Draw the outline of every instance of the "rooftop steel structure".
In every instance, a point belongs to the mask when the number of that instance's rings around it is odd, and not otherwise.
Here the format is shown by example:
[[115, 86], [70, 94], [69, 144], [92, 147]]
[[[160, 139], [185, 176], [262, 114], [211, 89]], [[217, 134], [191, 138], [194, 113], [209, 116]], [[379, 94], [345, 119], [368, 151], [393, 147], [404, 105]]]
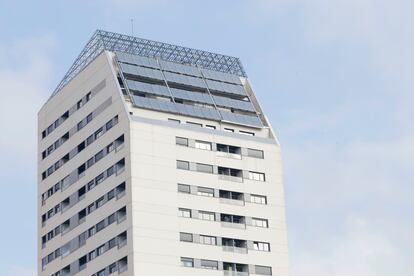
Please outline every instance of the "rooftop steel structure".
[[111, 32], [101, 30], [97, 30], [93, 35], [67, 72], [64, 77], [54, 91], [51, 97], [55, 95], [71, 80], [105, 50], [123, 52], [142, 56], [151, 57], [178, 63], [196, 66], [203, 68], [246, 77], [246, 74], [240, 61], [238, 58], [215, 53], [164, 43]]

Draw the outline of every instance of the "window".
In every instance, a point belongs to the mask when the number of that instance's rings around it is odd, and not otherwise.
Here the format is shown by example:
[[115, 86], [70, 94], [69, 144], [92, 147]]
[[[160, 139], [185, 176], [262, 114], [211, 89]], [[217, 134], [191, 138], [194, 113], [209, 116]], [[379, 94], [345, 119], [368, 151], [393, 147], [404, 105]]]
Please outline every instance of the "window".
[[100, 197], [100, 198], [96, 200], [96, 208], [97, 208], [101, 207], [104, 203], [104, 196]]
[[228, 128], [224, 128], [224, 131], [229, 132], [230, 132], [234, 133], [234, 129]]
[[80, 221], [84, 218], [86, 217], [86, 209], [84, 209], [79, 212], [78, 213], [78, 220]]
[[95, 209], [95, 204], [93, 203], [89, 205], [88, 208], [88, 214], [92, 213]]
[[103, 220], [99, 222], [96, 226], [96, 232], [98, 232], [102, 230], [103, 228], [104, 230], [105, 225], [105, 221]]
[[270, 247], [269, 243], [261, 242], [254, 242], [254, 249], [260, 251], [268, 251], [266, 252], [270, 251]]
[[253, 193], [250, 198], [250, 199], [252, 203], [263, 204], [267, 204], [267, 200], [266, 196], [257, 195], [253, 195]]
[[215, 221], [215, 214], [214, 212], [200, 211], [199, 212], [199, 219], [213, 221]]
[[251, 149], [247, 149], [247, 154], [250, 158], [251, 157], [263, 159], [264, 157], [264, 152], [261, 150]]
[[102, 173], [95, 178], [96, 185], [101, 184], [99, 183], [103, 182], [104, 178], [104, 174]]
[[105, 270], [106, 269], [104, 269], [100, 270], [98, 273], [97, 271], [97, 276], [105, 276], [106, 275]]
[[265, 181], [265, 175], [264, 173], [254, 172], [250, 171], [249, 174], [249, 179], [257, 181], [263, 181], [261, 182]]
[[210, 269], [217, 270], [218, 268], [218, 263], [217, 261], [205, 260], [201, 260], [201, 267], [206, 269]]
[[112, 190], [108, 192], [107, 197], [108, 201], [112, 199], [112, 197], [113, 199], [115, 195], [115, 191], [113, 190]]
[[178, 184], [178, 192], [185, 193], [190, 193], [190, 185], [180, 184]]
[[178, 169], [189, 170], [189, 163], [190, 162], [186, 161], [177, 160], [177, 167]]
[[78, 198], [81, 198], [86, 192], [85, 186], [84, 186], [78, 190]]
[[92, 227], [88, 229], [88, 237], [89, 237], [93, 236], [96, 232], [95, 231], [95, 227]]
[[80, 268], [84, 266], [86, 264], [87, 260], [86, 255], [82, 257], [79, 259], [79, 266]]
[[108, 250], [114, 247], [115, 247], [116, 243], [116, 238], [111, 239], [108, 243]]
[[185, 267], [193, 267], [194, 265], [194, 260], [191, 258], [189, 258], [181, 257], [181, 265]]
[[252, 225], [258, 227], [268, 228], [268, 220], [264, 219], [256, 218], [252, 218]]
[[80, 143], [77, 147], [77, 149], [78, 153], [82, 151], [84, 148], [85, 150], [85, 142]]
[[103, 150], [102, 150], [96, 154], [95, 157], [95, 163], [99, 161], [99, 160], [103, 158], [104, 152], [103, 154]]
[[186, 124], [195, 126], [200, 127], [202, 127], [202, 124], [198, 123], [192, 122], [187, 121]]
[[177, 145], [188, 146], [188, 139], [186, 138], [180, 137], [176, 137], [176, 143]]
[[215, 131], [216, 127], [215, 126], [209, 125], [205, 125], [205, 128], [212, 129], [214, 129]]
[[49, 155], [53, 150], [53, 146], [49, 146], [47, 149], [47, 154]]
[[191, 210], [189, 209], [179, 208], [179, 216], [182, 217], [189, 218], [193, 217], [191, 215]]
[[88, 191], [94, 188], [95, 184], [94, 180], [90, 181], [87, 185], [88, 189]]
[[80, 234], [79, 237], [79, 246], [81, 246], [85, 244], [86, 242], [87, 237], [86, 236], [87, 232], [84, 232]]
[[196, 166], [196, 170], [199, 172], [209, 173], [213, 173], [213, 166], [211, 165], [197, 163]]
[[234, 200], [237, 200], [244, 201], [244, 194], [239, 192], [223, 190], [220, 190], [219, 193], [219, 197], [222, 198]]
[[212, 146], [210, 142], [208, 142], [196, 140], [195, 143], [195, 148], [200, 149], [206, 150], [210, 150], [211, 151]]
[[91, 98], [91, 92], [90, 92], [88, 94], [87, 92], [86, 98], [87, 103]]
[[80, 109], [82, 106], [82, 100], [79, 100], [77, 103], [77, 109]]
[[251, 136], [255, 136], [255, 133], [251, 132], [245, 131], [240, 130], [239, 133], [242, 134]]
[[92, 135], [90, 135], [87, 139], [86, 141], [87, 145], [90, 145], [94, 140], [94, 136]]
[[93, 117], [92, 118], [92, 113], [91, 113], [87, 115], [86, 120], [87, 123], [91, 122]]
[[55, 250], [55, 258], [57, 258], [61, 256], [61, 252], [59, 247], [58, 249]]
[[102, 136], [103, 132], [103, 128], [101, 126], [101, 128], [97, 130], [94, 134], [95, 138], [95, 140], [101, 136]]
[[89, 261], [93, 260], [96, 256], [96, 251], [94, 250], [92, 251], [88, 254], [89, 256]]
[[168, 121], [180, 124], [181, 122], [181, 121], [176, 119], [168, 118]]
[[101, 245], [101, 246], [97, 248], [97, 256], [99, 256], [103, 254], [104, 253], [105, 245]]
[[180, 241], [191, 242], [193, 242], [193, 235], [190, 233], [180, 233]]
[[84, 164], [79, 167], [78, 168], [78, 173], [79, 175], [83, 173], [86, 169], [85, 164]]
[[107, 153], [111, 152], [114, 148], [114, 144], [112, 143], [111, 143], [107, 146], [106, 150], [107, 148]]
[[199, 187], [197, 189], [197, 195], [212, 197], [214, 197], [214, 189], [211, 188]]
[[113, 214], [109, 216], [108, 219], [108, 225], [109, 225], [115, 222], [116, 216], [115, 218], [115, 214]]
[[255, 274], [262, 275], [272, 275], [272, 268], [270, 267], [264, 266], [260, 266], [256, 265], [255, 268]]
[[109, 274], [115, 273], [117, 270], [117, 268], [116, 263], [112, 263], [109, 267]]
[[114, 172], [114, 167], [112, 166], [108, 168], [106, 172], [107, 172], [107, 177], [110, 177], [113, 173], [114, 175], [115, 170]]
[[83, 121], [80, 121], [77, 125], [77, 131], [81, 130], [84, 126], [84, 125]]
[[107, 122], [106, 125], [106, 130], [110, 130], [108, 129], [112, 128], [113, 124], [112, 120], [111, 120]]
[[211, 245], [215, 245], [217, 244], [216, 241], [216, 237], [210, 236], [208, 236], [200, 235], [200, 243], [205, 244]]

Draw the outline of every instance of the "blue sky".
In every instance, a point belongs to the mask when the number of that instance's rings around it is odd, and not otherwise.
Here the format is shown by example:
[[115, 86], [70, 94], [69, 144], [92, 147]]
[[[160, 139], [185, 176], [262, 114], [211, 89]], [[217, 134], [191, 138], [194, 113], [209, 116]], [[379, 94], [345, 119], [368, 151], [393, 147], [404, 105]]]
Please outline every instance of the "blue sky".
[[0, 185], [3, 197], [0, 203], [2, 214], [0, 261], [0, 275], [10, 276], [15, 275], [31, 276], [36, 274], [36, 114], [96, 28], [130, 34], [130, 19], [134, 18], [136, 36], [237, 56], [241, 59], [263, 106], [282, 144], [292, 275], [345, 276], [369, 276], [414, 275], [414, 237], [413, 202], [414, 188], [414, 129], [413, 125], [414, 81], [412, 76], [414, 60], [413, 1], [357, 0], [307, 0], [171, 1], [164, 0], [60, 1], [15, 1], [0, 0], [0, 94], [0, 124], [3, 130], [0, 136]]

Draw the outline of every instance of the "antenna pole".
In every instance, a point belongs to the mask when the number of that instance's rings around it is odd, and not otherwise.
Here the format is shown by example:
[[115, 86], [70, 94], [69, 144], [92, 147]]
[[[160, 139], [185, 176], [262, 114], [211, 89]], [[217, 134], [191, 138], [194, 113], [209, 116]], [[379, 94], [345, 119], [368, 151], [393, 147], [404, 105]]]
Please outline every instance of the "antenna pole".
[[131, 35], [134, 36], [134, 29], [133, 20], [131, 17]]

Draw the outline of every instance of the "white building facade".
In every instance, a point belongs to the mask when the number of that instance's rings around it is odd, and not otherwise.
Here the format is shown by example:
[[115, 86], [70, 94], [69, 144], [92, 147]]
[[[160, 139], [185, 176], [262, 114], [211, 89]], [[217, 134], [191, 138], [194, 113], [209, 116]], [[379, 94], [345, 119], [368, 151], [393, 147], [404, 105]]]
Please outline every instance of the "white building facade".
[[40, 110], [38, 116], [38, 249], [39, 275], [86, 275], [201, 276], [289, 275], [287, 235], [280, 149], [278, 141], [258, 102], [239, 60], [231, 57], [103, 31], [97, 31], [51, 97]]

